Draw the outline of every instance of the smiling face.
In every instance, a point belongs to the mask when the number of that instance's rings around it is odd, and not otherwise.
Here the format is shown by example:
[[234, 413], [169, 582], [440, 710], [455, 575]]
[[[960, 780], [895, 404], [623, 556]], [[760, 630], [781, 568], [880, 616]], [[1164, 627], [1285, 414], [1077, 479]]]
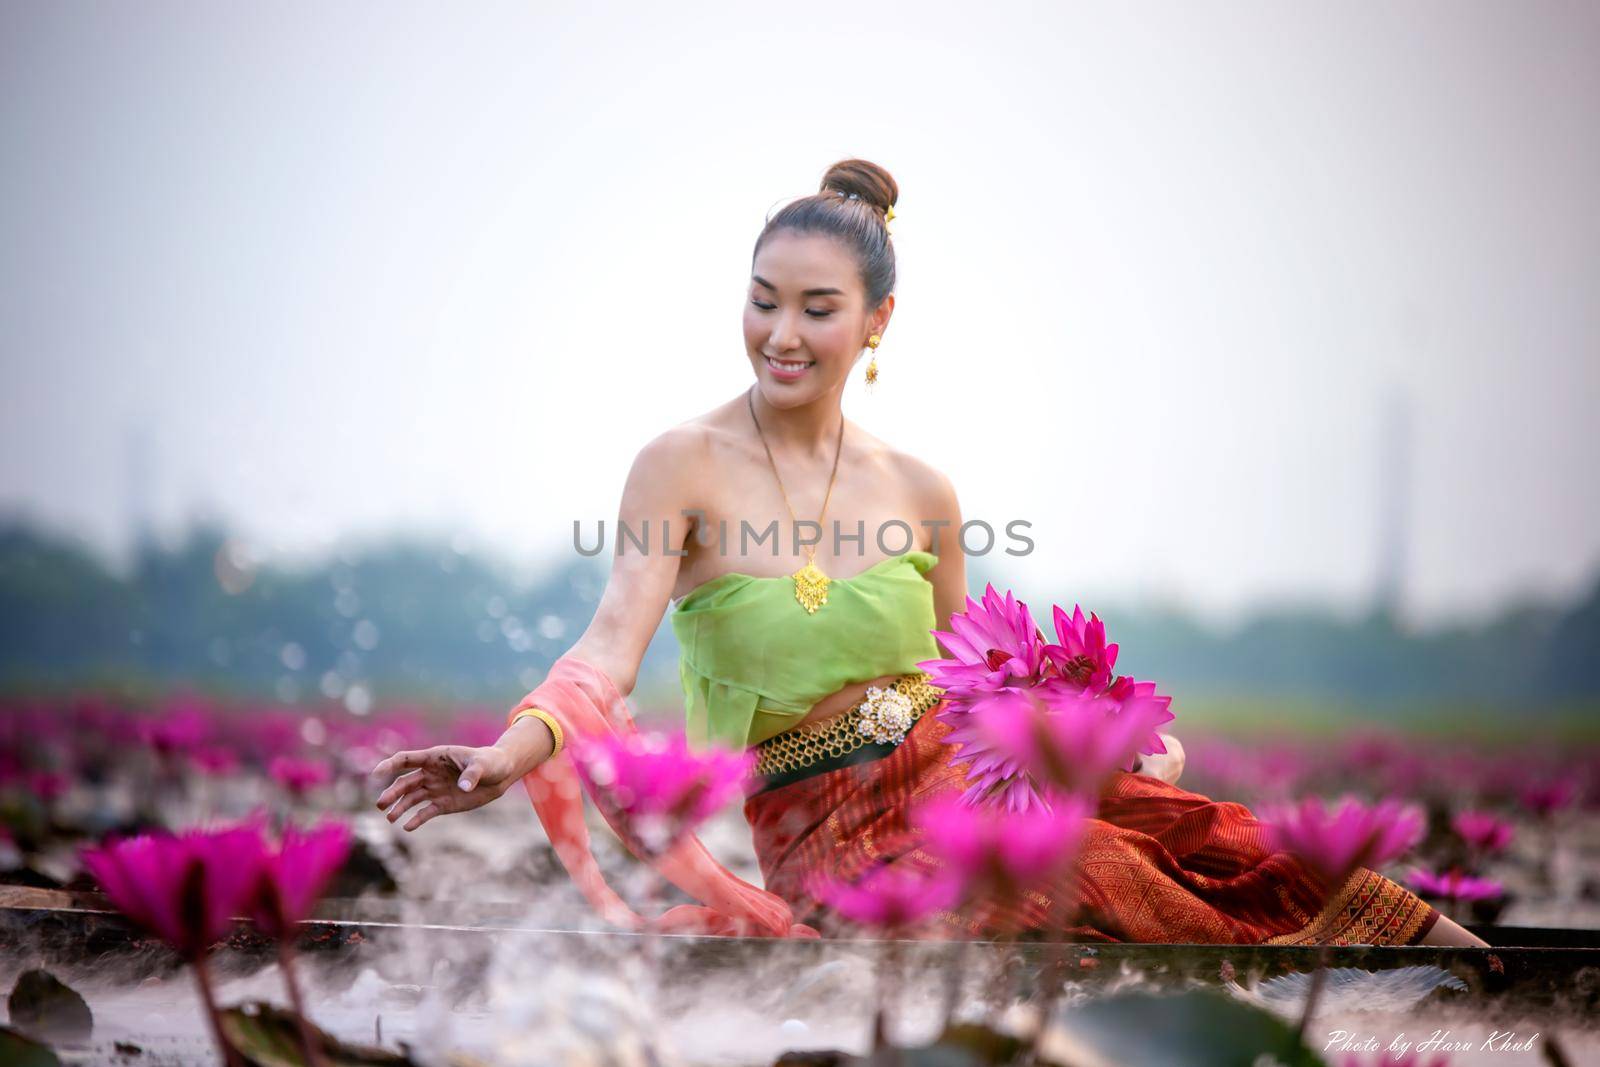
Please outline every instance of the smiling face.
[[893, 306], [892, 294], [876, 309], [866, 309], [864, 287], [856, 262], [844, 245], [832, 237], [782, 230], [770, 235], [755, 258], [743, 318], [745, 346], [764, 398], [776, 407], [792, 407], [843, 389], [844, 382], [862, 353], [869, 335], [883, 333]]

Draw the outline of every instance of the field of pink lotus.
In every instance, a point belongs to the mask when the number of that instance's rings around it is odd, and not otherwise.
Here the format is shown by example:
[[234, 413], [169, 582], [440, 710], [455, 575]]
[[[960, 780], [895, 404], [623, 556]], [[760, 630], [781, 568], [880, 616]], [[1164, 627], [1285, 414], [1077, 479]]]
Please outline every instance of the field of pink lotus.
[[[489, 745], [500, 735], [504, 714], [380, 706], [358, 716], [337, 705], [314, 711], [181, 696], [140, 706], [93, 693], [54, 699], [10, 699], [0, 706], [0, 893], [37, 890], [96, 895], [128, 925], [127, 959], [167, 952], [169, 969], [93, 971], [102, 943], [40, 940], [30, 907], [11, 909], [3, 980], [14, 993], [59, 976], [103, 1023], [98, 1030], [71, 1027], [14, 999], [6, 1041], [39, 1042], [62, 1062], [88, 1062], [118, 1039], [185, 1062], [253, 1062], [340, 1062], [337, 1041], [373, 1036], [370, 1016], [389, 1015], [387, 1044], [407, 1038], [393, 1062], [431, 1062], [418, 1050], [429, 1041], [457, 1049], [455, 1062], [547, 1062], [511, 1056], [516, 1038], [488, 1022], [469, 1034], [396, 1010], [386, 965], [371, 961], [353, 977], [335, 951], [296, 956], [302, 923], [385, 902], [480, 927], [482, 908], [511, 909], [513, 928], [595, 932], [598, 926], [558, 865], [526, 803], [512, 799], [405, 834], [374, 809], [373, 766], [396, 751], [441, 743]], [[1269, 744], [1185, 730], [1184, 788], [1248, 804], [1281, 835], [1283, 846], [1337, 870], [1359, 860], [1378, 866], [1474, 929], [1600, 928], [1600, 840], [1593, 815], [1600, 798], [1600, 752], [1587, 746], [1424, 739], [1366, 729], [1341, 739], [1280, 737]], [[647, 751], [588, 753], [583, 783], [591, 794], [632, 784], [636, 806], [665, 782], [676, 790], [650, 813], [669, 816], [657, 848], [692, 830], [733, 870], [759, 881], [725, 766], [690, 790], [692, 755], [658, 744]], [[1019, 864], [1070, 863], [1074, 807], [1051, 792], [1057, 814], [999, 833], [967, 809], [927, 810], [956, 859], [992, 888]], [[1086, 748], [1081, 730], [1028, 734], [1025, 708], [1013, 707], [1010, 725], [996, 715], [987, 733], [1041, 780], [1125, 761], [1159, 714]], [[888, 945], [962, 887], [877, 877], [853, 886], [823, 887], [840, 910]], [[898, 990], [893, 962], [862, 979], [842, 969], [832, 979], [867, 981], [870, 1002], [899, 1004], [878, 1026], [915, 1031], [920, 993], [902, 964]], [[679, 1062], [772, 1062], [706, 1051], [706, 1032], [647, 1027], [648, 1002], [611, 998], [606, 1009], [679, 1049]], [[595, 850], [614, 885], [646, 900], [688, 901], [648, 875], [596, 822]], [[766, 1050], [812, 1044], [827, 1031], [794, 1018], [773, 1020]], [[273, 978], [226, 955], [244, 928], [278, 949], [265, 958]], [[559, 964], [597, 983], [610, 972], [589, 949], [566, 948]], [[1296, 1017], [1235, 997], [1228, 1008], [1259, 1012], [1255, 1022], [1295, 1032]], [[161, 990], [164, 1032], [152, 1033], [131, 1008]], [[935, 1035], [955, 1033], [959, 1004], [923, 1018]], [[1041, 1028], [1026, 1052], [1037, 1062], [1075, 1062], [1049, 1047]], [[665, 994], [653, 978], [623, 970], [628, 995]], [[1066, 979], [1045, 995], [1042, 1004], [1080, 1002], [1085, 994]], [[988, 1003], [984, 1017], [998, 1035], [1019, 1005]], [[481, 986], [516, 995], [490, 967]], [[290, 1059], [272, 1061], [259, 1047], [278, 1040]], [[660, 944], [642, 953], [642, 966], [662, 966]], [[457, 1023], [473, 1016], [470, 995], [452, 1011]], [[1493, 1062], [1457, 1052], [1444, 1063]], [[354, 1002], [355, 978], [375, 984]], [[1345, 1016], [1316, 1016], [1318, 1032]], [[1332, 1055], [1290, 1062], [1346, 1063]]]

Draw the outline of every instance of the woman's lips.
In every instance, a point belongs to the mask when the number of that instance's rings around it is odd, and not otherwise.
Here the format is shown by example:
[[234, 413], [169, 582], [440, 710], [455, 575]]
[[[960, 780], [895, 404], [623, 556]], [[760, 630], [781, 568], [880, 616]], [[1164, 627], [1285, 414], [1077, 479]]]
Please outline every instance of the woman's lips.
[[803, 366], [786, 367], [769, 357], [763, 356], [774, 377], [782, 381], [794, 381], [800, 378], [814, 365], [814, 361], [805, 361]]

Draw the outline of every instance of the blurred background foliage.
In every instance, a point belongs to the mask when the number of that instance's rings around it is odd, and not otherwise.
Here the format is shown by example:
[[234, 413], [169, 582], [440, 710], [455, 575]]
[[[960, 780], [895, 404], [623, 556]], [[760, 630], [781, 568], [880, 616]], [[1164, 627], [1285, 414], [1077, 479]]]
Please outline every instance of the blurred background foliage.
[[[0, 528], [0, 686], [11, 692], [44, 692], [98, 686], [137, 694], [179, 685], [219, 695], [274, 699], [289, 704], [338, 701], [359, 715], [383, 701], [511, 703], [533, 685], [586, 628], [607, 580], [603, 555], [520, 576], [508, 562], [441, 541], [394, 538], [296, 568], [260, 563], [218, 523], [198, 521], [177, 544], [142, 543], [122, 574], [79, 541], [12, 519]], [[1483, 622], [1422, 630], [1406, 627], [1381, 608], [1352, 619], [1313, 606], [1260, 612], [1225, 630], [1178, 611], [1090, 603], [1122, 648], [1118, 670], [1157, 680], [1188, 718], [1226, 727], [1319, 729], [1366, 717], [1416, 727], [1585, 730], [1600, 701], [1600, 581], [1574, 604], [1518, 604]], [[676, 645], [665, 619], [645, 658], [634, 702], [663, 717], [681, 706], [676, 674]], [[1070, 592], [1018, 590], [1048, 635], [1051, 602], [1072, 607]], [[1005, 578], [977, 557], [969, 561], [969, 589], [980, 596], [986, 580], [1006, 589]]]

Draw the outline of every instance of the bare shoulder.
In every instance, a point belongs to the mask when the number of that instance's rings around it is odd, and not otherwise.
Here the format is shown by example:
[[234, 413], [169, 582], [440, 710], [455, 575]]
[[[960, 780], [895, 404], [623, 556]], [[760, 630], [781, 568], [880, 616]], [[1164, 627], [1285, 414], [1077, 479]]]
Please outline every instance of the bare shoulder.
[[928, 462], [905, 451], [889, 449], [887, 461], [894, 465], [896, 475], [914, 497], [925, 514], [934, 518], [952, 518], [957, 510], [956, 492], [952, 480], [941, 470]]
[[635, 456], [628, 477], [629, 485], [658, 506], [683, 507], [694, 506], [693, 489], [697, 481], [694, 472], [703, 468], [709, 449], [708, 431], [692, 421], [669, 427], [643, 444]]
[[709, 434], [707, 428], [692, 420], [665, 429], [645, 443], [640, 449], [635, 460], [635, 466], [647, 465], [652, 473], [665, 473], [665, 468], [679, 462], [692, 461], [701, 457], [707, 448]]
[[742, 419], [748, 419], [745, 396], [741, 395], [663, 430], [643, 445], [635, 459], [629, 479], [657, 486], [660, 491], [669, 491], [683, 507], [700, 507], [708, 504], [700, 496], [717, 482], [704, 476], [710, 470], [725, 470], [747, 456], [751, 441], [743, 429]]
[[678, 422], [677, 426], [670, 426], [653, 436], [638, 451], [638, 460], [648, 462], [666, 462], [675, 459], [692, 459], [706, 448], [707, 428], [692, 419], [687, 422]]
[[676, 433], [680, 438], [680, 445], [701, 461], [729, 460], [748, 454], [753, 444], [758, 450], [749, 417], [746, 395], [742, 393], [737, 396], [674, 427], [667, 433]]

